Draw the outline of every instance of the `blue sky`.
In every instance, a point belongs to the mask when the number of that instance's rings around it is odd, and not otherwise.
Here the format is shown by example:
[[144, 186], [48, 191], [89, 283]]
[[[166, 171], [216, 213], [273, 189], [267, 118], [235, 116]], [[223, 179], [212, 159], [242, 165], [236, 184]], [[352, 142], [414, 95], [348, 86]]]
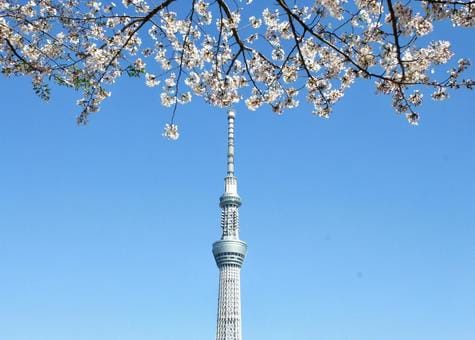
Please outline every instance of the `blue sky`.
[[[242, 272], [243, 326], [245, 339], [394, 340], [473, 340], [475, 336], [475, 154], [473, 92], [454, 92], [449, 102], [424, 104], [420, 126], [414, 127], [392, 112], [389, 98], [374, 95], [373, 87], [363, 83], [351, 89], [327, 121], [312, 116], [307, 106], [277, 117], [266, 109], [252, 113], [237, 105], [236, 168], [243, 205], [241, 209], [241, 236], [250, 247]], [[41, 102], [31, 91], [28, 80], [0, 78], [1, 117], [0, 132], [0, 340], [202, 340], [214, 338], [217, 301], [218, 272], [211, 253], [211, 243], [220, 237], [218, 199], [223, 190], [226, 162], [226, 113], [197, 101], [180, 109], [177, 118], [182, 134], [178, 142], [169, 142], [160, 136], [170, 113], [159, 105], [158, 90], [146, 88], [141, 80], [125, 79], [113, 89], [113, 95], [85, 128], [75, 126], [76, 93], [55, 87], [51, 103]], [[473, 56], [474, 30], [458, 30], [451, 35], [456, 53]]]

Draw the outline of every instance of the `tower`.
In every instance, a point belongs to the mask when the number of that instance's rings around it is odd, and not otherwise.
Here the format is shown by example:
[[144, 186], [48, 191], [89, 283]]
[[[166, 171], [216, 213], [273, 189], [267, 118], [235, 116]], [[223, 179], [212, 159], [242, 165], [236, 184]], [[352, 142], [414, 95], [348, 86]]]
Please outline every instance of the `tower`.
[[225, 178], [225, 187], [223, 195], [220, 198], [222, 238], [213, 244], [213, 254], [217, 265], [219, 269], [219, 287], [216, 340], [241, 340], [241, 314], [240, 291], [240, 272], [247, 250], [247, 244], [239, 239], [239, 222], [238, 209], [241, 204], [240, 198], [237, 192], [237, 179], [234, 175], [234, 126], [235, 112], [232, 110], [228, 110], [228, 140], [227, 163], [227, 174]]

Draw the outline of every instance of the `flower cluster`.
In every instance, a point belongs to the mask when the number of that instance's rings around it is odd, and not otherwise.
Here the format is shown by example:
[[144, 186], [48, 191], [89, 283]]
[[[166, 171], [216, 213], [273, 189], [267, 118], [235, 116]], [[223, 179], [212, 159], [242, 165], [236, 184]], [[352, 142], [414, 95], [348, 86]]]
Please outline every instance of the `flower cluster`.
[[176, 140], [179, 138], [179, 134], [177, 125], [173, 124], [166, 124], [164, 130], [163, 136], [171, 140]]

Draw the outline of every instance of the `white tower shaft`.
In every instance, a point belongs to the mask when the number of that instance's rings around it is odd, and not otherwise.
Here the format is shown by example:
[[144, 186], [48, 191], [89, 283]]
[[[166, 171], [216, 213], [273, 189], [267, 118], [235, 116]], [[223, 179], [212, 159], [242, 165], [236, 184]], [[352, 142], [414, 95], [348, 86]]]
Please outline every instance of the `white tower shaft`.
[[241, 323], [240, 278], [240, 272], [247, 250], [247, 244], [239, 239], [239, 220], [238, 209], [241, 204], [239, 196], [237, 192], [237, 179], [234, 175], [234, 125], [235, 113], [231, 109], [228, 113], [228, 142], [227, 165], [227, 175], [225, 178], [225, 189], [223, 194], [220, 199], [220, 206], [222, 210], [221, 223], [222, 231], [222, 235], [221, 239], [213, 244], [213, 254], [220, 272], [217, 321], [217, 325], [216, 340], [242, 340]]

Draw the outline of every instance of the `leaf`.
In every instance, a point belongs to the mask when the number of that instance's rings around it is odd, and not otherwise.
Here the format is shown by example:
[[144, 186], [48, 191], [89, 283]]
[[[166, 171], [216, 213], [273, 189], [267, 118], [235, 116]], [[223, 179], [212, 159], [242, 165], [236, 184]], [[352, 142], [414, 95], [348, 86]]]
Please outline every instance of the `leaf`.
[[50, 99], [50, 89], [48, 85], [44, 83], [34, 83], [33, 85], [33, 89], [36, 95], [38, 95], [42, 100], [47, 101]]
[[141, 74], [144, 73], [144, 70], [140, 70], [136, 69], [133, 65], [129, 65], [126, 69], [127, 75], [130, 77], [140, 77]]

